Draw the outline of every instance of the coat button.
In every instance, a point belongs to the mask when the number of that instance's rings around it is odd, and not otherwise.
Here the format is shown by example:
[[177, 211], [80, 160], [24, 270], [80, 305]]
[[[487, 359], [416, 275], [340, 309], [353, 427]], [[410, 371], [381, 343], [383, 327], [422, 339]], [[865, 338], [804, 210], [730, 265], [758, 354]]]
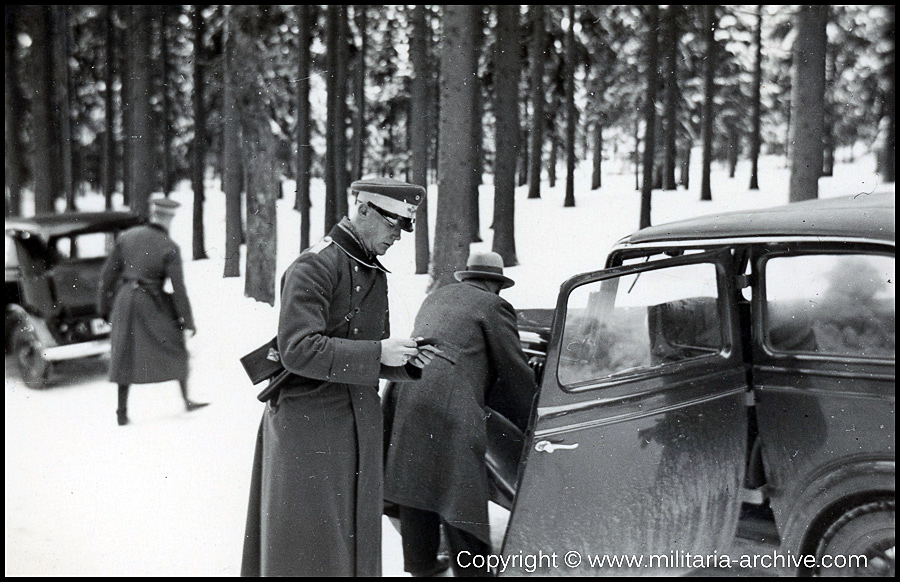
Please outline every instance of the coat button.
[[358, 265], [354, 265], [354, 271], [357, 272], [359, 271], [359, 269]]
[[360, 292], [361, 290], [361, 285], [360, 287], [359, 285], [355, 287], [355, 291], [357, 292]]
[[359, 329], [358, 328], [354, 328], [353, 332], [354, 334], [358, 334], [359, 333]]

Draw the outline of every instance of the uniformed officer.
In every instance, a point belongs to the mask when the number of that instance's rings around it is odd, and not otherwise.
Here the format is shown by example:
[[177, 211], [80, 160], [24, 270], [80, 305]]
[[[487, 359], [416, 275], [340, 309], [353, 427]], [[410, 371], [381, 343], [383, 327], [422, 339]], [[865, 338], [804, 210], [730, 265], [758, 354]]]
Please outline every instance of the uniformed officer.
[[386, 268], [378, 260], [405, 232], [412, 232], [418, 206], [426, 194], [422, 187], [390, 179], [372, 179], [353, 182], [351, 188], [357, 199], [351, 216], [341, 220], [324, 239], [302, 253], [283, 275], [277, 341], [283, 365], [291, 374], [276, 397], [267, 403], [258, 433], [242, 563], [242, 575], [317, 576], [321, 575], [370, 576], [381, 574], [381, 519], [383, 507], [382, 417], [378, 389], [379, 377], [400, 381], [416, 380], [437, 351], [433, 348], [418, 349], [413, 338], [390, 338]]
[[[111, 352], [109, 379], [118, 385], [117, 421], [120, 426], [128, 424], [127, 403], [130, 385], [178, 380], [187, 411], [193, 411], [208, 405], [190, 400], [188, 396], [188, 354], [184, 337], [185, 331], [195, 334], [195, 326], [184, 280], [180, 248], [167, 234], [179, 204], [168, 198], [151, 199], [150, 223], [131, 228], [119, 237], [103, 268], [99, 287], [98, 310], [111, 324]], [[171, 282], [173, 293], [163, 291], [166, 280]]]

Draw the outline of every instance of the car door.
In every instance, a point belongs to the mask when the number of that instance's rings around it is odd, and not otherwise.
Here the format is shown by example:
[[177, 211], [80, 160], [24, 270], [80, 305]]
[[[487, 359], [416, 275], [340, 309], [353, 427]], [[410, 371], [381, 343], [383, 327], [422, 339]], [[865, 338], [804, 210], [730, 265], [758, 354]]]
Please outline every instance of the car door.
[[731, 254], [721, 250], [580, 275], [562, 286], [536, 412], [526, 439], [521, 480], [506, 532], [498, 574], [644, 574], [698, 567], [684, 562], [684, 554], [715, 554], [733, 536], [737, 522], [747, 440], [746, 375], [742, 359]]
[[14, 237], [16, 252], [21, 274], [20, 285], [21, 299], [24, 306], [30, 311], [42, 317], [49, 317], [56, 313], [57, 307], [54, 301], [50, 278], [47, 271], [52, 266], [48, 264], [47, 248], [38, 237], [24, 233], [16, 233]]

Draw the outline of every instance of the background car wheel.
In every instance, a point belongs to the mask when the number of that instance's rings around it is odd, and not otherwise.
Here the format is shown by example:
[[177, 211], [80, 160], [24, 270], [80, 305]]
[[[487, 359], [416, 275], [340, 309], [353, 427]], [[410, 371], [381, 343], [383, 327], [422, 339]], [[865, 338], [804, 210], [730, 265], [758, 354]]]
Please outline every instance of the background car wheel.
[[22, 332], [16, 334], [13, 344], [14, 356], [23, 381], [29, 388], [40, 389], [45, 387], [50, 371], [50, 362], [44, 358], [40, 341], [30, 333]]
[[[881, 500], [864, 504], [844, 513], [824, 534], [816, 551], [817, 564], [822, 564], [822, 558], [826, 556], [834, 557], [838, 556], [852, 558], [841, 563], [836, 559], [832, 568], [819, 567], [813, 574], [819, 576], [895, 576], [895, 504], [893, 500]], [[855, 556], [865, 556], [865, 560], [856, 560]]]

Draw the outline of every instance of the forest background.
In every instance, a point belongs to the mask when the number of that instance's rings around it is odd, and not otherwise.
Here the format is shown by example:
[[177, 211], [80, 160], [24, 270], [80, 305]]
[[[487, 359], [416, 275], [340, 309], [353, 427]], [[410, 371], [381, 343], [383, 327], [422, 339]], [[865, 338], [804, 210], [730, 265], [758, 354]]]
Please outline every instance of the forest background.
[[[790, 201], [818, 196], [818, 178], [831, 175], [838, 156], [874, 151], [882, 180], [894, 182], [894, 5], [609, 5], [605, 6], [311, 5], [296, 6], [178, 5], [7, 5], [6, 10], [6, 215], [76, 211], [83, 197], [101, 192], [106, 208], [125, 207], [145, 215], [151, 196], [167, 196], [184, 180], [194, 189], [191, 258], [207, 258], [203, 205], [212, 180], [225, 194], [225, 232], [224, 278], [245, 276], [244, 294], [272, 305], [276, 288], [276, 200], [289, 195], [301, 216], [298, 252], [310, 244], [310, 231], [326, 231], [348, 211], [348, 184], [361, 177], [388, 176], [438, 188], [433, 235], [424, 219], [416, 230], [415, 272], [430, 275], [430, 288], [448, 283], [486, 227], [492, 229], [492, 246], [509, 266], [517, 265], [514, 189], [527, 185], [529, 199], [565, 179], [564, 206], [576, 206], [575, 167], [584, 162], [591, 164], [591, 190], [602, 190], [605, 174], [631, 172], [642, 203], [636, 229], [650, 224], [653, 191], [687, 189], [692, 164], [701, 164], [701, 200], [712, 200], [711, 164], [724, 161], [733, 172], [740, 159], [751, 161], [750, 191], [765, 189], [756, 166], [761, 154], [783, 155], [790, 170]], [[493, 177], [493, 221], [488, 226], [479, 223], [479, 189], [486, 174]], [[315, 209], [310, 202], [310, 180], [324, 180], [325, 203]]]

